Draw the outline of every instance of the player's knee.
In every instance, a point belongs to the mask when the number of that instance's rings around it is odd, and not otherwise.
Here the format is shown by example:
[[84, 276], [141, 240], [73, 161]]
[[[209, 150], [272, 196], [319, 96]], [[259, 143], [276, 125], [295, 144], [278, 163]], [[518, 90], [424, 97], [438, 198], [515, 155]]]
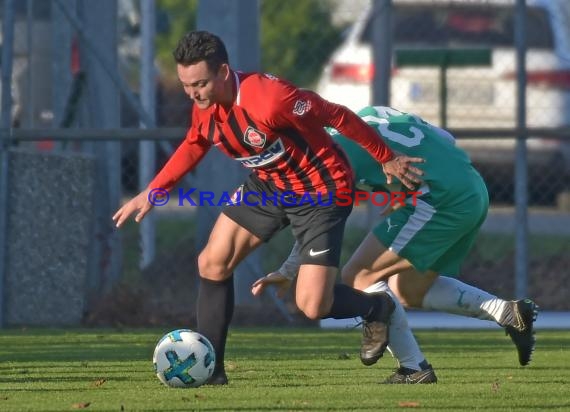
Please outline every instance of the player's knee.
[[319, 302], [315, 300], [297, 300], [297, 305], [298, 307], [308, 319], [315, 320], [321, 319], [329, 314], [330, 310], [330, 305], [324, 305], [323, 302]]
[[217, 259], [208, 252], [208, 249], [204, 249], [198, 256], [198, 270], [201, 277], [212, 280], [223, 280], [229, 276], [229, 271], [228, 267], [224, 263]]
[[329, 311], [323, 311], [318, 307], [306, 307], [302, 309], [302, 311], [307, 318], [311, 320], [317, 320], [321, 319], [327, 315]]

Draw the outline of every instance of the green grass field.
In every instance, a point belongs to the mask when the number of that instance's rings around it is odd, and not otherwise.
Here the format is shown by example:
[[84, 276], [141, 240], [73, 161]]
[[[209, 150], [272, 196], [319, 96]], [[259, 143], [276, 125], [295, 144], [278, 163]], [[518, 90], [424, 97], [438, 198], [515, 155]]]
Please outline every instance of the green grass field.
[[439, 380], [438, 385], [379, 385], [379, 381], [388, 376], [395, 365], [389, 353], [373, 367], [362, 367], [357, 354], [360, 330], [282, 329], [232, 329], [229, 337], [226, 364], [230, 381], [227, 387], [203, 387], [195, 389], [173, 389], [162, 386], [154, 375], [151, 358], [154, 345], [166, 330], [50, 330], [44, 329], [2, 330], [0, 334], [0, 411], [179, 411], [202, 410], [228, 411], [363, 410], [438, 410], [442, 411], [481, 410], [491, 411], [528, 410], [570, 411], [570, 331], [539, 331], [537, 348], [532, 365], [524, 368], [518, 366], [515, 349], [501, 330], [467, 331], [418, 331], [417, 336], [428, 359], [435, 367]]

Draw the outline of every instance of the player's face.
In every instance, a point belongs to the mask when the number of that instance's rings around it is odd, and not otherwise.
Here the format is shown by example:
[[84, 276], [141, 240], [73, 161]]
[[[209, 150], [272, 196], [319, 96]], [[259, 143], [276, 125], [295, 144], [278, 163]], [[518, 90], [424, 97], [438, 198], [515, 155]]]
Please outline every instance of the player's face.
[[183, 86], [185, 92], [194, 102], [200, 109], [205, 109], [216, 103], [223, 103], [225, 99], [224, 92], [225, 89], [224, 84], [228, 77], [229, 71], [227, 65], [223, 65], [217, 73], [211, 72], [208, 68], [206, 62], [202, 61], [195, 64], [185, 66], [178, 64], [177, 67], [178, 76]]

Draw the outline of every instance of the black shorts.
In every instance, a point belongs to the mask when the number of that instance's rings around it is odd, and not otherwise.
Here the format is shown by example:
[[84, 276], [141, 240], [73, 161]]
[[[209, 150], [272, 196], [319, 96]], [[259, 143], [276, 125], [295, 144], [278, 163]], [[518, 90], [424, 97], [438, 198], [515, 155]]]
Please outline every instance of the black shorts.
[[[276, 233], [290, 224], [293, 234], [301, 246], [300, 253], [300, 263], [335, 267], [339, 266], [343, 235], [346, 221], [352, 210], [352, 202], [348, 205], [337, 205], [334, 194], [326, 194], [322, 196], [296, 195], [290, 192], [285, 192], [275, 189], [272, 184], [262, 181], [254, 175], [250, 175], [247, 181], [234, 194], [233, 203], [225, 206], [222, 213], [265, 242], [272, 238]], [[343, 200], [343, 204], [348, 203]]]

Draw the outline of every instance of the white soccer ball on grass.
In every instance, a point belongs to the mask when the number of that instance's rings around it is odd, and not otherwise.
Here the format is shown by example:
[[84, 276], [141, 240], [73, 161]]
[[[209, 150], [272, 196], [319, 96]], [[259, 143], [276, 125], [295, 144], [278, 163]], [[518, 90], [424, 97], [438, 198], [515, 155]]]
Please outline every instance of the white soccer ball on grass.
[[167, 386], [180, 388], [197, 387], [205, 383], [213, 374], [215, 363], [215, 353], [212, 345], [206, 337], [194, 331], [187, 329], [178, 329], [168, 333], [161, 338], [155, 348], [153, 358], [153, 362], [156, 374], [160, 381]]

